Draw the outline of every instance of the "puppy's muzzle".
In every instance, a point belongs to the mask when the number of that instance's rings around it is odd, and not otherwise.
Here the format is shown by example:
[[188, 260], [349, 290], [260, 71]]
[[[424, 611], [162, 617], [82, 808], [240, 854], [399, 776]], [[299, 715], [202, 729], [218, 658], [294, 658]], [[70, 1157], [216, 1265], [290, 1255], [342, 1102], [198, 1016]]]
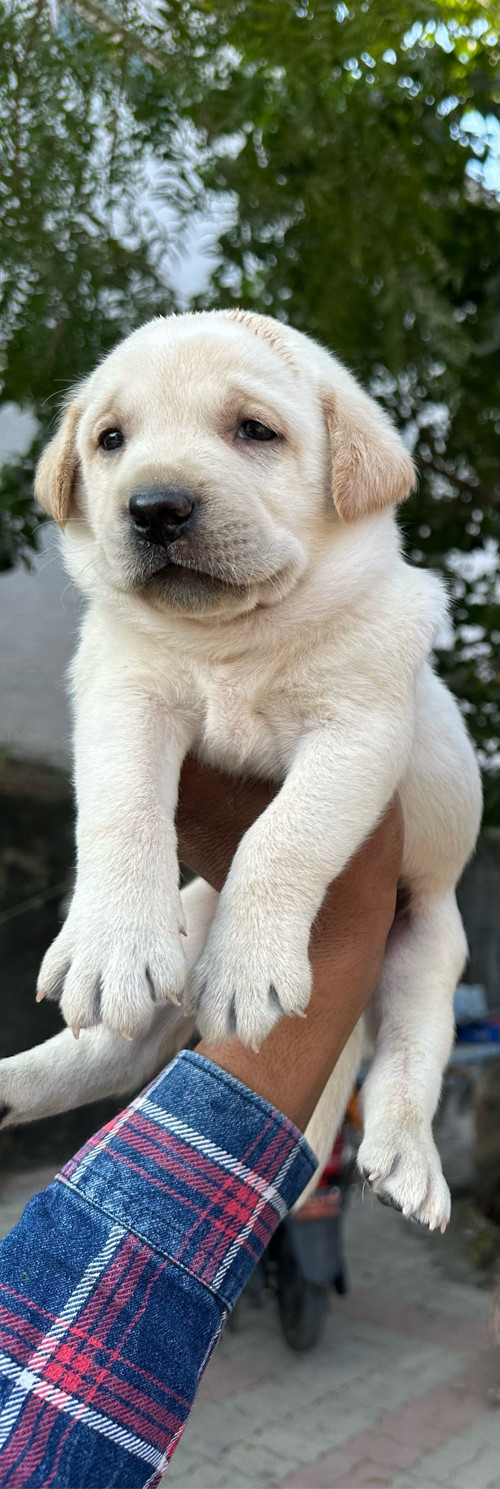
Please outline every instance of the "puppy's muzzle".
[[155, 486], [140, 488], [133, 492], [129, 502], [129, 511], [133, 528], [137, 535], [149, 543], [166, 549], [186, 531], [195, 506], [194, 501], [187, 491], [177, 486]]

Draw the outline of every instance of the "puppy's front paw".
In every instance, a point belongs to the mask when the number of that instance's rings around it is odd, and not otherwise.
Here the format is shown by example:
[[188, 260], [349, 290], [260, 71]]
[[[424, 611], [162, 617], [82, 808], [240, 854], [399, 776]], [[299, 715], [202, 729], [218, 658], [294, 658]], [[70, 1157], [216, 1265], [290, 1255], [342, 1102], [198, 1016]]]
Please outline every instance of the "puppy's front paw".
[[179, 934], [184, 919], [180, 902], [172, 925], [172, 914], [156, 920], [150, 909], [132, 904], [126, 907], [80, 894], [77, 890], [66, 921], [60, 933], [46, 954], [39, 975], [37, 997], [58, 1000], [66, 1023], [75, 1030], [101, 1023], [131, 1038], [138, 1027], [150, 1021], [154, 1004], [164, 999], [179, 1005], [185, 979], [185, 962]]
[[309, 930], [302, 927], [302, 934], [283, 921], [270, 923], [262, 915], [249, 927], [242, 904], [224, 903], [222, 898], [203, 952], [190, 977], [187, 992], [187, 1000], [204, 1038], [215, 1043], [237, 1033], [243, 1043], [257, 1050], [282, 1014], [304, 1014], [310, 997], [312, 977], [307, 951]]
[[431, 1132], [416, 1124], [413, 1131], [407, 1122], [400, 1125], [396, 1122], [368, 1129], [358, 1151], [358, 1166], [363, 1176], [383, 1203], [391, 1205], [406, 1217], [417, 1221], [431, 1229], [445, 1230], [449, 1220], [451, 1204], [449, 1189], [442, 1172], [441, 1162]]

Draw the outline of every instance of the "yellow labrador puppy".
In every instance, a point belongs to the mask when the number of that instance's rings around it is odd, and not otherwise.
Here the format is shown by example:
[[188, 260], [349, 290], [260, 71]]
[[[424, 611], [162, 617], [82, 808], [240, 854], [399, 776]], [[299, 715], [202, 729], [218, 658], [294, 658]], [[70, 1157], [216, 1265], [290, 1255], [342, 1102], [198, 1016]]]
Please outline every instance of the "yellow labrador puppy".
[[[60, 523], [67, 569], [90, 601], [73, 670], [78, 838], [78, 877], [67, 920], [41, 966], [39, 994], [59, 999], [68, 1025], [88, 1032], [75, 1045], [70, 1031], [0, 1067], [0, 1099], [11, 1106], [10, 1121], [25, 1120], [143, 1080], [180, 1036], [182, 996], [206, 1038], [216, 1041], [232, 1033], [257, 1047], [282, 1013], [304, 1012], [310, 995], [309, 932], [326, 889], [369, 833], [398, 787], [406, 820], [404, 876], [411, 890], [411, 913], [389, 941], [383, 975], [369, 1019], [376, 1049], [364, 1090], [365, 1132], [358, 1161], [378, 1192], [432, 1227], [447, 1225], [450, 1198], [432, 1136], [432, 1121], [453, 1036], [453, 995], [467, 949], [453, 889], [477, 835], [480, 812], [479, 774], [459, 710], [427, 660], [446, 605], [441, 581], [404, 563], [393, 511], [415, 482], [412, 461], [390, 420], [336, 359], [300, 332], [253, 313], [233, 310], [159, 318], [132, 334], [73, 392], [56, 435], [39, 462], [37, 499]], [[232, 773], [250, 773], [282, 783], [274, 802], [245, 834], [220, 897], [200, 881], [179, 895], [174, 817], [181, 764], [188, 751]], [[307, 1132], [321, 1161], [327, 1154], [361, 1057], [363, 1029], [357, 1026]]]

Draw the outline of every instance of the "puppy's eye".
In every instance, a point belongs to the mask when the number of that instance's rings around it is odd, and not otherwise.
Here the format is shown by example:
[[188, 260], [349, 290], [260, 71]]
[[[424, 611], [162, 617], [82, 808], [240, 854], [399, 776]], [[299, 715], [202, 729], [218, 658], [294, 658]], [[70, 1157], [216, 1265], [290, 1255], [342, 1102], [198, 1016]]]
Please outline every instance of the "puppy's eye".
[[122, 447], [124, 443], [124, 436], [122, 432], [119, 428], [113, 428], [103, 431], [99, 437], [99, 446], [106, 451], [115, 451]]
[[277, 438], [276, 432], [258, 420], [248, 419], [243, 421], [238, 430], [238, 438], [245, 440], [249, 440], [263, 442], [267, 442]]

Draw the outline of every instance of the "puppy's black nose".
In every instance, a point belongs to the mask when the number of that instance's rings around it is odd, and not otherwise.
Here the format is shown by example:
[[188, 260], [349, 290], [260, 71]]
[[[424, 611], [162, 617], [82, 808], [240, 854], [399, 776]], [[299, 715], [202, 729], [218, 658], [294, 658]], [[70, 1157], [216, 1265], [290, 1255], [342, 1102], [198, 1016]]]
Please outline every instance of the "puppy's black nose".
[[138, 488], [132, 495], [129, 502], [129, 511], [135, 531], [149, 542], [166, 548], [175, 541], [193, 511], [194, 503], [188, 492], [177, 486], [155, 486]]

